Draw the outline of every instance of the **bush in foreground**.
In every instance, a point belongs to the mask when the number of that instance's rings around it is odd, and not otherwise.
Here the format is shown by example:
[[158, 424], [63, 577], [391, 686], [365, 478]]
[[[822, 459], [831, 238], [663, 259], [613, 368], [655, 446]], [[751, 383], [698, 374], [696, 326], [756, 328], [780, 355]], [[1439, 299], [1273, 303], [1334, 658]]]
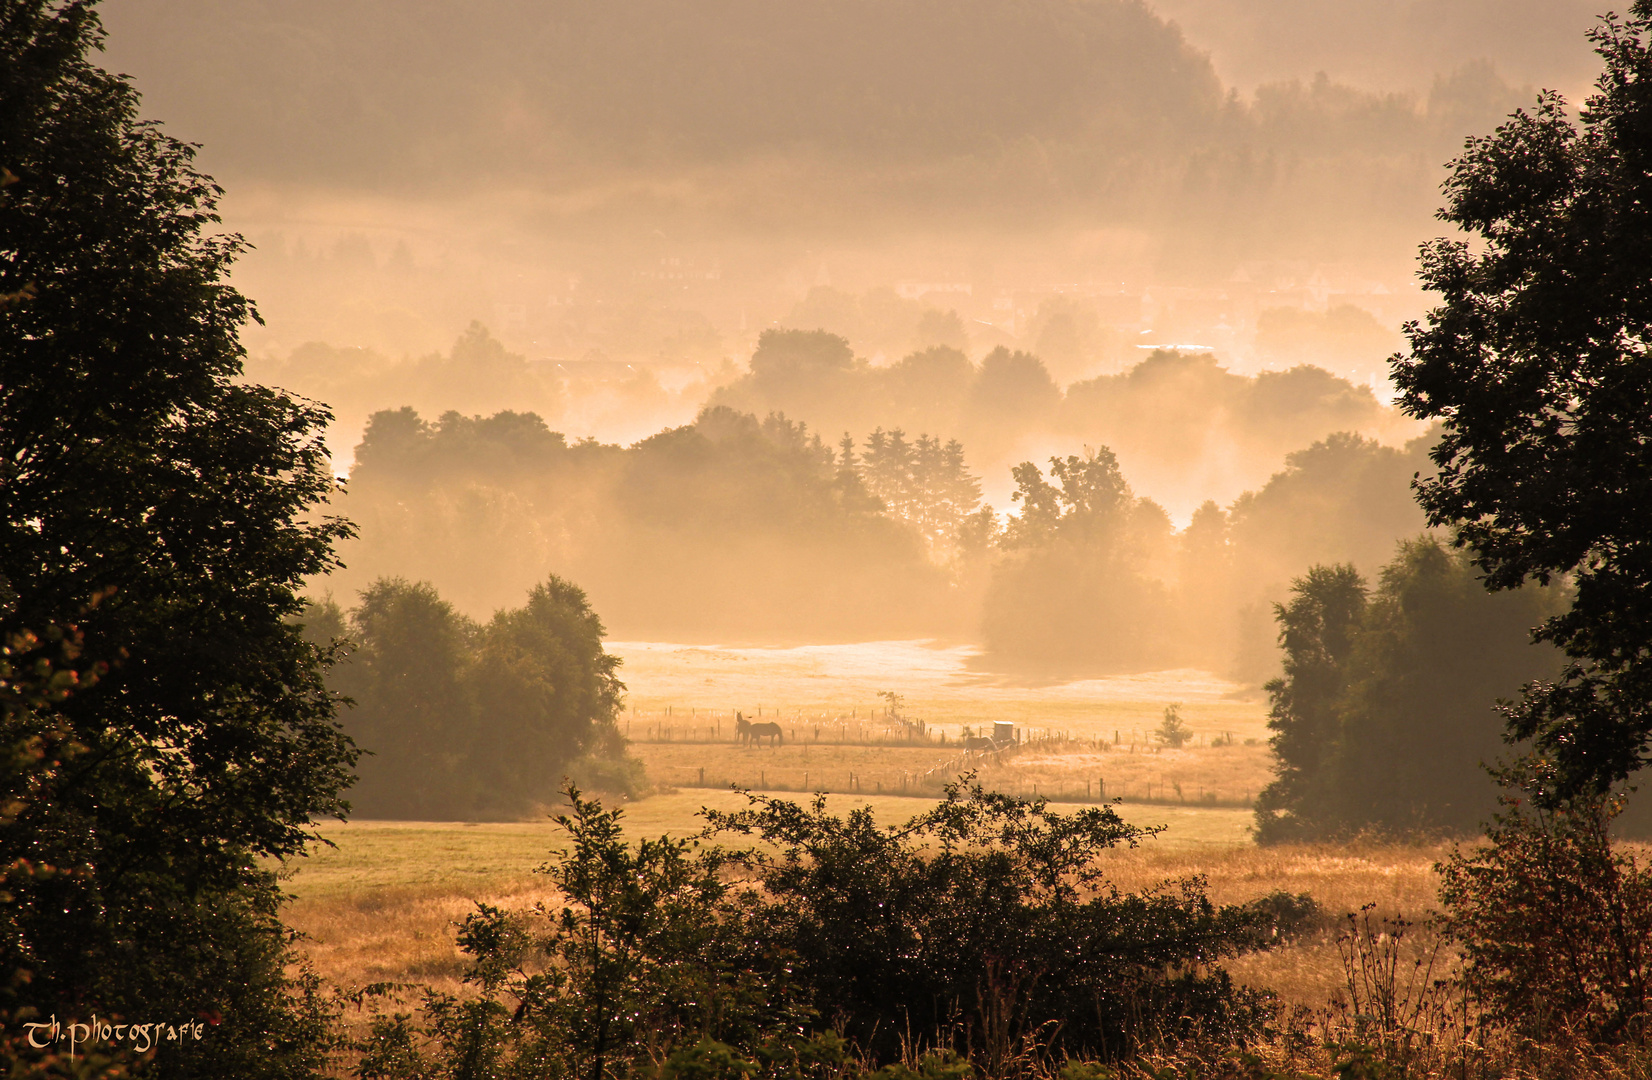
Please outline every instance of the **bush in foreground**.
[[[519, 914], [481, 905], [460, 930], [475, 994], [462, 998], [427, 992], [422, 1015], [381, 1019], [363, 1049], [362, 1075], [387, 1078], [432, 1075], [814, 1077], [910, 1065], [930, 1051], [929, 1066], [961, 1076], [976, 1066], [995, 1076], [1056, 1056], [1114, 1061], [1153, 1046], [1199, 1041], [1239, 1046], [1258, 1036], [1270, 1012], [1265, 995], [1237, 988], [1218, 965], [1223, 959], [1269, 945], [1300, 902], [1217, 907], [1195, 877], [1141, 894], [1123, 894], [1105, 883], [1103, 855], [1153, 834], [1123, 823], [1109, 807], [1057, 814], [1042, 803], [989, 793], [959, 781], [937, 807], [899, 826], [879, 827], [865, 809], [834, 817], [819, 796], [809, 807], [753, 794], [748, 810], [708, 814], [708, 829], [699, 842], [664, 838], [628, 845], [620, 832], [620, 814], [569, 790], [572, 811], [556, 819], [571, 836], [567, 852], [542, 869], [558, 888], [559, 900]], [[758, 841], [734, 849], [711, 842], [720, 836]]]

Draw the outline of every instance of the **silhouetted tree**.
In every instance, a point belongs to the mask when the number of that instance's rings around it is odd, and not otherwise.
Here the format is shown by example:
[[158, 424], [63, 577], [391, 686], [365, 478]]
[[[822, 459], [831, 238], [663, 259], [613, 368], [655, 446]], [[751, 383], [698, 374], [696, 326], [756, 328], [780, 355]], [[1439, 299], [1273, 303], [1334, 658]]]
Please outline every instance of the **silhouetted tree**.
[[872, 370], [881, 385], [873, 399], [879, 411], [878, 419], [929, 430], [960, 431], [962, 406], [977, 376], [976, 367], [961, 350], [947, 346], [939, 345], [911, 353], [885, 368]]
[[1291, 602], [1275, 606], [1285, 674], [1265, 685], [1270, 701], [1269, 726], [1275, 733], [1270, 742], [1275, 756], [1276, 778], [1257, 799], [1258, 837], [1263, 842], [1287, 838], [1311, 829], [1306, 808], [1324, 803], [1320, 793], [1338, 741], [1337, 709], [1347, 684], [1347, 668], [1367, 600], [1366, 582], [1351, 565], [1316, 566], [1293, 583]]
[[887, 433], [880, 428], [868, 436], [862, 462], [862, 478], [868, 491], [880, 500], [891, 514], [913, 524], [925, 539], [932, 554], [951, 554], [966, 518], [976, 510], [980, 497], [979, 481], [966, 469], [963, 445], [954, 439], [942, 444], [939, 438], [925, 434], [909, 443], [899, 427]]
[[[551, 801], [569, 774], [597, 774], [629, 790], [623, 741], [614, 725], [624, 687], [615, 675], [620, 661], [603, 650], [604, 628], [580, 589], [554, 575], [531, 591], [524, 606], [498, 612], [486, 626], [477, 626], [440, 597], [430, 584], [383, 578], [363, 593], [348, 622], [354, 653], [334, 673], [333, 684], [355, 702], [346, 718], [349, 731], [365, 752], [355, 799], [363, 816], [418, 819], [514, 818]], [[330, 620], [326, 604], [312, 606], [312, 619], [318, 627]]]
[[1124, 532], [1136, 501], [1111, 451], [1104, 447], [1084, 454], [1050, 459], [1050, 474], [1058, 483], [1052, 485], [1035, 465], [1026, 461], [1011, 470], [1018, 487], [1011, 499], [1022, 505], [1022, 514], [1005, 528], [1004, 546], [1008, 550], [1045, 545], [1061, 537], [1078, 542], [1101, 541]]
[[928, 560], [916, 526], [888, 515], [864, 487], [852, 445], [848, 467], [808, 426], [776, 413], [763, 419], [722, 406], [710, 406], [690, 424], [660, 432], [629, 447], [567, 441], [530, 413], [466, 418], [450, 412], [431, 424], [409, 410], [375, 414], [359, 449], [347, 504], [364, 537], [348, 555], [353, 570], [334, 577], [334, 589], [365, 588], [371, 583], [357, 568], [441, 582], [444, 595], [469, 611], [511, 606], [552, 565], [588, 589], [594, 603], [621, 633], [664, 636], [740, 633], [889, 633], [891, 612], [916, 632], [948, 596], [945, 572]]
[[[239, 331], [253, 309], [224, 279], [241, 241], [212, 235], [218, 188], [192, 167], [193, 149], [139, 119], [136, 91], [87, 60], [103, 34], [90, 4], [10, 0], [0, 5], [0, 176], [12, 177], [0, 199], [0, 467], [0, 641], [78, 624], [87, 656], [111, 665], [97, 685], [47, 703], [49, 722], [75, 750], [66, 767], [45, 775], [0, 833], [0, 971], [19, 978], [17, 1004], [49, 1017], [218, 1018], [207, 1038], [162, 1046], [156, 1068], [168, 1076], [292, 1076], [318, 1070], [327, 1036], [284, 968], [290, 959], [269, 860], [302, 852], [318, 819], [342, 813], [354, 750], [335, 724], [335, 704], [321, 681], [325, 654], [299, 634], [300, 584], [333, 565], [332, 546], [349, 528], [320, 511], [335, 485], [320, 438], [328, 414], [319, 406], [243, 382]], [[5, 743], [20, 712], [6, 709]]]
[[1063, 395], [1042, 361], [1035, 355], [998, 346], [983, 358], [967, 404], [970, 426], [965, 433], [973, 445], [990, 440], [1010, 441], [1016, 433], [1047, 423]]
[[387, 577], [361, 593], [359, 605], [349, 615], [356, 652], [338, 670], [333, 684], [355, 703], [345, 717], [347, 730], [366, 754], [358, 766], [360, 779], [353, 794], [357, 812], [368, 817], [422, 819], [468, 816], [478, 797], [478, 782], [464, 767], [473, 749], [475, 705], [470, 674], [479, 628], [439, 597], [432, 585]]
[[751, 372], [759, 379], [780, 379], [811, 372], [850, 369], [853, 365], [853, 353], [846, 339], [823, 330], [788, 330], [770, 329], [761, 334], [751, 360]]
[[477, 712], [463, 769], [479, 785], [476, 802], [480, 813], [494, 816], [518, 814], [535, 804], [551, 804], [576, 758], [593, 750], [607, 759], [622, 757], [623, 745], [615, 725], [624, 686], [615, 675], [621, 661], [603, 650], [604, 627], [580, 588], [554, 576], [531, 592], [524, 607], [498, 613], [483, 631], [472, 677]]
[[1476, 240], [1437, 240], [1423, 251], [1422, 282], [1445, 298], [1422, 325], [1407, 325], [1412, 350], [1392, 363], [1406, 412], [1443, 423], [1442, 436], [1433, 452], [1439, 475], [1417, 485], [1431, 524], [1451, 525], [1494, 590], [1567, 576], [1576, 584], [1570, 609], [1546, 621], [1537, 636], [1562, 648], [1573, 661], [1557, 681], [1534, 683], [1509, 717], [1510, 731], [1559, 764], [1553, 797], [1601, 792], [1645, 764], [1652, 727], [1652, 370], [1645, 345], [1652, 331], [1652, 298], [1645, 286], [1652, 222], [1652, 2], [1636, 0], [1627, 19], [1610, 18], [1590, 34], [1606, 64], [1596, 92], [1574, 124], [1558, 94], [1545, 93], [1532, 112], [1520, 111], [1491, 136], [1472, 140], [1446, 183], [1448, 203], [1440, 216]]
[[1408, 493], [1407, 482], [1427, 465], [1425, 440], [1414, 440], [1401, 450], [1348, 432], [1338, 432], [1286, 456], [1285, 465], [1260, 488], [1243, 493], [1230, 507], [1230, 533], [1236, 572], [1246, 578], [1285, 583], [1304, 566], [1345, 561], [1372, 575], [1391, 557], [1393, 543], [1402, 537], [1416, 534], [1423, 525], [1423, 516]]
[[930, 309], [923, 312], [916, 329], [914, 344], [920, 348], [940, 346], [956, 350], [962, 350], [968, 347], [968, 334], [963, 321], [955, 310], [940, 311], [936, 309]]
[[1487, 595], [1469, 563], [1429, 537], [1403, 543], [1366, 606], [1348, 671], [1349, 683], [1343, 702], [1337, 760], [1330, 779], [1339, 817], [1349, 822], [1368, 821], [1399, 830], [1417, 824], [1475, 831], [1495, 807], [1495, 786], [1486, 771], [1505, 751], [1496, 701], [1511, 696], [1527, 679], [1550, 676], [1558, 666], [1553, 649], [1531, 645], [1529, 632], [1556, 606], [1557, 590], [1535, 589], [1512, 595]]

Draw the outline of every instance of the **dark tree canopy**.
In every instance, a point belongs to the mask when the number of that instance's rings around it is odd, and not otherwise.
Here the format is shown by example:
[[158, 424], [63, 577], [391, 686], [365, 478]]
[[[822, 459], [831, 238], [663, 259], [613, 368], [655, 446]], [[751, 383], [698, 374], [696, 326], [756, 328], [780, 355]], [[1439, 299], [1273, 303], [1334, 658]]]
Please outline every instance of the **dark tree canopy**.
[[1257, 806], [1259, 840], [1266, 842], [1304, 832], [1299, 819], [1308, 816], [1303, 811], [1323, 801], [1317, 797], [1338, 741], [1336, 708], [1347, 687], [1349, 660], [1368, 600], [1367, 583], [1352, 565], [1315, 566], [1294, 582], [1291, 601], [1275, 607], [1284, 672], [1265, 686], [1270, 698], [1269, 725], [1273, 730], [1276, 779], [1259, 794]]
[[[353, 740], [367, 752], [359, 764], [360, 781], [352, 795], [356, 811], [369, 817], [436, 818], [453, 798], [448, 781], [468, 749], [468, 739], [455, 737], [475, 713], [470, 676], [479, 629], [424, 583], [410, 583], [400, 579], [381, 579], [362, 592], [349, 621], [353, 652], [332, 674], [331, 683], [354, 704], [344, 717]], [[320, 605], [305, 614], [306, 624], [334, 621], [331, 606]]]
[[331, 601], [312, 604], [303, 616], [306, 632], [317, 638], [329, 632], [352, 641], [351, 656], [332, 670], [330, 683], [354, 703], [345, 716], [348, 732], [365, 753], [358, 787], [351, 793], [357, 814], [367, 817], [427, 820], [517, 818], [551, 802], [567, 774], [626, 792], [635, 782], [615, 722], [624, 686], [616, 676], [620, 660], [603, 650], [604, 627], [579, 588], [553, 575], [529, 592], [525, 606], [497, 612], [485, 626], [469, 621], [427, 583], [384, 577], [362, 592], [347, 621]]
[[1513, 594], [1487, 595], [1467, 559], [1427, 537], [1403, 543], [1372, 591], [1352, 566], [1315, 566], [1294, 584], [1291, 602], [1277, 607], [1285, 673], [1267, 685], [1277, 776], [1258, 798], [1258, 835], [1262, 841], [1325, 837], [1372, 827], [1402, 831], [1417, 827], [1473, 830], [1494, 807], [1494, 785], [1485, 768], [1499, 758], [1501, 723], [1492, 703], [1532, 678], [1550, 675], [1558, 666], [1555, 651], [1530, 644], [1530, 629], [1556, 607], [1558, 589], [1533, 589]]
[[331, 546], [348, 528], [315, 512], [335, 486], [321, 440], [325, 410], [260, 387], [242, 385], [238, 330], [253, 310], [223, 279], [240, 240], [211, 235], [217, 187], [191, 167], [192, 149], [138, 119], [136, 92], [87, 60], [102, 34], [90, 4], [7, 0], [0, 3], [0, 206], [0, 460], [0, 623], [8, 634], [78, 624], [86, 658], [110, 665], [97, 685], [51, 705], [78, 752], [75, 767], [57, 771], [0, 836], [0, 865], [15, 869], [22, 858], [60, 868], [52, 877], [8, 882], [0, 965], [32, 973], [24, 1001], [41, 1009], [224, 1016], [218, 1039], [168, 1074], [267, 1075], [295, 1061], [286, 1012], [283, 934], [273, 915], [278, 893], [254, 860], [302, 851], [314, 817], [339, 813], [354, 751], [334, 722], [334, 705], [321, 680], [322, 653], [285, 620], [300, 609], [299, 584], [332, 565]]
[[1532, 112], [1518, 112], [1491, 136], [1470, 141], [1446, 185], [1448, 204], [1440, 216], [1475, 239], [1433, 241], [1423, 252], [1422, 279], [1444, 299], [1423, 324], [1407, 326], [1412, 351], [1392, 363], [1404, 406], [1414, 416], [1443, 420], [1444, 433], [1433, 453], [1439, 476], [1419, 483], [1418, 495], [1433, 524], [1451, 524], [1494, 590], [1568, 575], [1576, 589], [1570, 609], [1545, 622], [1538, 636], [1563, 648], [1574, 661], [1556, 682], [1535, 683], [1509, 715], [1511, 736], [1531, 739], [1556, 768], [1557, 795], [1599, 791], [1645, 764], [1652, 721], [1652, 297], [1646, 286], [1652, 240], [1652, 2], [1635, 0], [1628, 19], [1609, 18], [1591, 34], [1606, 65], [1597, 90], [1574, 123], [1557, 94], [1544, 94]]

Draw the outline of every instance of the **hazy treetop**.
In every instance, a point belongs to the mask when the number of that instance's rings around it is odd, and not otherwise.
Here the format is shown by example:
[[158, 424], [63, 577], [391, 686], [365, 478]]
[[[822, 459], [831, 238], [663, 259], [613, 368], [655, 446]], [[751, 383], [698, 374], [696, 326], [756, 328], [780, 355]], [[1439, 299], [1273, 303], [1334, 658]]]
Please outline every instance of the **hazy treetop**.
[[1189, 39], [1207, 51], [1220, 78], [1244, 91], [1268, 82], [1311, 77], [1317, 70], [1358, 87], [1388, 91], [1425, 88], [1436, 78], [1471, 60], [1487, 60], [1514, 82], [1555, 89], [1575, 98], [1588, 88], [1599, 66], [1583, 34], [1600, 13], [1615, 6], [1592, 0], [1343, 0], [1152, 0], [1152, 8], [1178, 25]]

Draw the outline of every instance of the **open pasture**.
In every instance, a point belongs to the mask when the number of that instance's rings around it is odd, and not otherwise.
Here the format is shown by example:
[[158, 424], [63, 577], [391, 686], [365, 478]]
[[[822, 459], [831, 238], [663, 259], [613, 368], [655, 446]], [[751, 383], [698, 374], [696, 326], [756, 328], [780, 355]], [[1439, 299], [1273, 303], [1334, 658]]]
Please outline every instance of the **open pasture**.
[[734, 711], [804, 729], [846, 721], [878, 723], [887, 705], [878, 695], [885, 690], [904, 697], [904, 715], [925, 722], [926, 729], [956, 741], [965, 725], [977, 732], [1005, 719], [1026, 730], [1062, 732], [1080, 738], [1147, 744], [1167, 705], [1180, 703], [1182, 717], [1200, 744], [1225, 736], [1266, 742], [1266, 706], [1260, 694], [1203, 671], [1179, 670], [1062, 681], [1037, 681], [976, 670], [977, 648], [912, 640], [783, 648], [687, 646], [667, 643], [610, 641], [605, 648], [623, 661], [619, 674], [629, 688], [621, 727], [634, 739], [647, 738], [649, 730], [674, 729], [684, 737], [705, 738], [707, 731], [731, 735]]
[[777, 746], [743, 746], [734, 742], [631, 741], [630, 753], [644, 763], [651, 783], [665, 789], [725, 789], [732, 785], [763, 791], [938, 795], [944, 782], [973, 769], [984, 787], [1008, 793], [1044, 797], [1056, 802], [1142, 802], [1243, 807], [1271, 777], [1269, 752], [1264, 745], [1187, 746], [1180, 749], [1120, 746], [1085, 740], [1048, 740], [994, 752], [965, 754], [955, 741], [945, 744], [921, 741], [912, 744], [812, 742], [805, 731], [802, 738]]
[[[305, 936], [300, 947], [317, 972], [342, 987], [381, 981], [423, 981], [447, 990], [457, 990], [464, 961], [452, 942], [456, 925], [481, 902], [514, 909], [552, 898], [548, 880], [533, 871], [563, 847], [564, 834], [547, 814], [524, 822], [484, 823], [364, 821], [326, 823], [320, 830], [331, 846], [317, 845], [308, 857], [291, 861], [282, 868], [283, 886], [291, 898], [285, 921]], [[1150, 844], [1160, 852], [1226, 852], [1248, 844], [1250, 816], [1246, 811], [1200, 808], [1123, 806], [1120, 815], [1131, 824], [1169, 827]], [[626, 805], [624, 821], [630, 836], [692, 836], [704, 828], [699, 813], [703, 806], [728, 811], [749, 805], [737, 792], [708, 790], [655, 795]], [[931, 798], [833, 796], [827, 805], [834, 813], [867, 806], [879, 822], [897, 824], [935, 804]]]
[[[1278, 887], [1310, 888], [1310, 877], [1393, 883], [1362, 863], [1327, 864], [1296, 881], [1273, 880], [1281, 855], [1259, 856], [1250, 845], [1251, 814], [1243, 805], [1268, 778], [1264, 706], [1240, 687], [1197, 671], [1053, 683], [1021, 683], [972, 670], [973, 649], [912, 641], [790, 648], [706, 648], [650, 643], [610, 643], [629, 689], [621, 725], [656, 791], [624, 807], [632, 836], [691, 835], [701, 829], [700, 808], [734, 809], [746, 804], [730, 783], [798, 800], [823, 789], [833, 810], [866, 805], [881, 822], [898, 823], [932, 805], [945, 779], [970, 767], [993, 789], [1079, 802], [1123, 797], [1120, 814], [1132, 824], [1169, 826], [1157, 839], [1110, 855], [1115, 879], [1129, 889], [1211, 869], [1221, 897], [1242, 900]], [[551, 898], [547, 879], [533, 872], [562, 845], [562, 832], [544, 815], [527, 821], [479, 824], [369, 821], [326, 824], [320, 831], [333, 844], [283, 869], [290, 925], [306, 935], [301, 948], [319, 973], [340, 985], [412, 980], [455, 990], [464, 964], [452, 941], [456, 924], [480, 902], [514, 908]], [[1057, 735], [1004, 754], [959, 760], [965, 728], [980, 734], [1001, 719], [1013, 721], [1024, 736]], [[743, 746], [734, 740], [734, 710], [783, 725], [783, 745]], [[1195, 738], [1183, 749], [1156, 748], [1151, 733], [1174, 701]], [[901, 695], [904, 716], [923, 720], [923, 729], [890, 720], [880, 690]]]
[[[1244, 807], [1271, 777], [1264, 704], [1245, 688], [1200, 671], [1173, 671], [1062, 682], [1026, 682], [973, 670], [974, 648], [898, 641], [787, 648], [711, 648], [652, 643], [609, 643], [610, 651], [622, 657], [629, 694], [620, 724], [653, 783], [666, 789], [746, 787], [772, 791], [936, 795], [945, 781], [970, 768], [992, 789], [1076, 802], [1109, 800]], [[1024, 743], [1012, 753], [965, 755], [964, 738], [989, 733], [997, 720], [1015, 723]], [[735, 712], [781, 726], [781, 745], [742, 746], [735, 739]], [[1175, 703], [1193, 738], [1182, 748], [1161, 747], [1153, 736], [1167, 705]], [[900, 695], [905, 723], [891, 717], [881, 690]]]

